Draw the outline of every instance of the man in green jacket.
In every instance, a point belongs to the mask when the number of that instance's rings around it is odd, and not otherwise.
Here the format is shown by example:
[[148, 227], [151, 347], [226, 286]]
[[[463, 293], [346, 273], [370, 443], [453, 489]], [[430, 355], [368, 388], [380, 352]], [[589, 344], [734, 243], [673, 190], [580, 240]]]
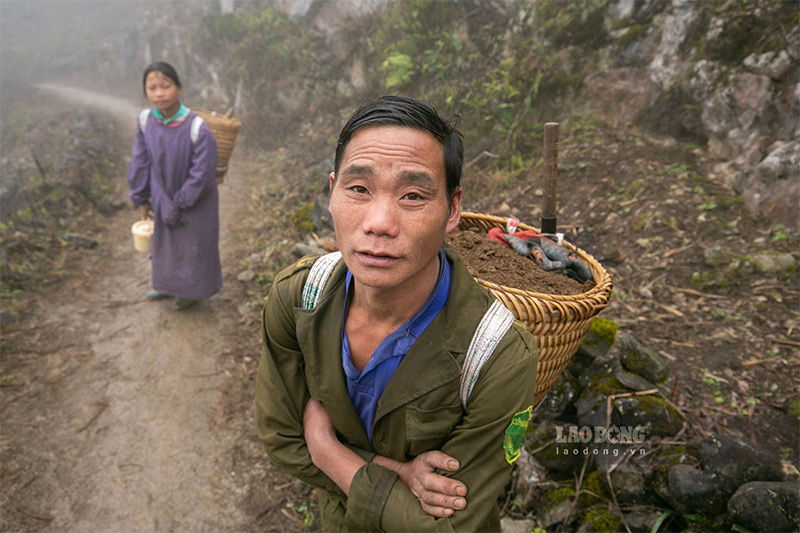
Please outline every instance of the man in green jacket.
[[330, 206], [340, 253], [304, 259], [280, 273], [274, 282], [262, 316], [263, 351], [256, 387], [256, 427], [269, 457], [279, 466], [317, 489], [325, 531], [500, 531], [497, 500], [518, 457], [535, 390], [537, 354], [534, 338], [492, 295], [478, 285], [443, 238], [460, 224], [462, 147], [461, 135], [427, 103], [404, 97], [385, 97], [363, 104], [341, 131], [330, 181]]

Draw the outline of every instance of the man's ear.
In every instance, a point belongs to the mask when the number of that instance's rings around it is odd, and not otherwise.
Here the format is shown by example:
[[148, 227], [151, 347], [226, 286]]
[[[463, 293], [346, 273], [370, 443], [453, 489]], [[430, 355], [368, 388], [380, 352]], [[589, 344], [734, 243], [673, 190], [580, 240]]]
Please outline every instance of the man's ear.
[[462, 189], [458, 188], [452, 195], [450, 205], [450, 211], [447, 222], [446, 233], [450, 233], [457, 228], [460, 222], [461, 210]]
[[331, 198], [335, 182], [335, 174], [336, 173], [332, 172], [329, 175], [329, 186], [328, 207], [328, 212], [332, 215], [330, 212], [330, 198]]

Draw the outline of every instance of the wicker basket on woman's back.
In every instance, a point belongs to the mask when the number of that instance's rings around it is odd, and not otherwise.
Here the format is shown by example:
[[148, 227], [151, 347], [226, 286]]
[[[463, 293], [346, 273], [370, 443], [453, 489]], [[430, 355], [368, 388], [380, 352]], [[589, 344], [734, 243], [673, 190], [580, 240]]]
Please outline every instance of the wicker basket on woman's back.
[[[590, 255], [565, 241], [564, 246], [587, 265], [591, 271], [595, 287], [581, 294], [575, 295], [555, 295], [538, 293], [499, 285], [476, 278], [481, 285], [489, 289], [498, 300], [511, 310], [515, 317], [526, 325], [536, 339], [539, 351], [538, 369], [534, 405], [538, 405], [557, 380], [581, 343], [594, 318], [608, 303], [612, 287], [611, 278], [604, 268]], [[500, 217], [467, 212], [463, 212], [459, 228], [465, 230], [476, 228], [485, 233], [494, 227], [505, 228], [507, 219]], [[519, 230], [531, 230], [539, 232], [536, 228], [520, 223]]]
[[238, 132], [241, 126], [241, 121], [231, 117], [232, 110], [222, 114], [197, 108], [192, 108], [193, 111], [205, 121], [214, 137], [216, 141], [218, 159], [217, 163], [216, 178], [218, 184], [223, 183], [225, 175], [228, 169], [228, 162], [229, 158], [232, 153]]

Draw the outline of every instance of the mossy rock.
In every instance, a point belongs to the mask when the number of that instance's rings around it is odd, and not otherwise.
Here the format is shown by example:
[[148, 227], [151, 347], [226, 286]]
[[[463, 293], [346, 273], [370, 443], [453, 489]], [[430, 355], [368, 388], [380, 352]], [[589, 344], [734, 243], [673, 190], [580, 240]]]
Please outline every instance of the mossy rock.
[[597, 317], [592, 322], [590, 328], [578, 349], [578, 353], [589, 355], [591, 358], [596, 359], [604, 357], [609, 351], [615, 342], [619, 325], [612, 321]]
[[565, 415], [569, 416], [575, 412], [574, 402], [580, 391], [575, 380], [566, 378], [563, 374], [556, 383], [548, 392], [536, 410], [537, 416], [540, 416], [551, 419], [558, 419]]
[[571, 487], [563, 486], [545, 492], [538, 498], [537, 503], [533, 512], [543, 526], [548, 527], [552, 525], [562, 523], [571, 513], [573, 509], [573, 501], [575, 497], [575, 491]]
[[579, 379], [579, 383], [585, 388], [575, 402], [576, 414], [580, 426], [602, 426], [606, 425], [607, 407], [607, 400], [608, 396], [629, 390], [614, 375], [614, 363], [619, 366], [618, 362], [613, 360], [594, 369], [587, 370]]
[[575, 497], [575, 492], [573, 488], [569, 487], [561, 487], [545, 492], [540, 498], [538, 508], [541, 511], [546, 512], [551, 510], [559, 504], [563, 502], [567, 502], [571, 503]]
[[683, 422], [678, 411], [671, 406], [663, 397], [654, 395], [619, 398], [613, 401], [613, 412], [612, 417], [621, 426], [643, 427], [647, 437], [659, 436], [664, 437], [675, 435], [683, 427]]
[[579, 495], [579, 506], [582, 508], [588, 508], [603, 503], [610, 497], [605, 483], [601, 475], [598, 471], [591, 471], [583, 481]]
[[617, 42], [620, 46], [625, 47], [642, 38], [645, 37], [650, 26], [646, 24], [638, 24], [628, 27], [626, 32], [617, 39]]
[[695, 463], [697, 460], [697, 446], [689, 444], [682, 445], [663, 445], [653, 460], [653, 470], [668, 470], [669, 467], [679, 464]]
[[800, 397], [796, 396], [786, 402], [786, 409], [788, 414], [800, 420]]
[[669, 376], [669, 367], [665, 358], [647, 346], [634, 336], [629, 334], [620, 339], [620, 361], [627, 370], [642, 377], [653, 383], [663, 382]]
[[614, 532], [621, 530], [622, 523], [620, 518], [606, 509], [595, 508], [586, 512], [581, 521], [580, 531], [591, 531]]
[[703, 533], [714, 532], [733, 531], [734, 523], [727, 515], [723, 514], [718, 516], [710, 517], [701, 515], [689, 514], [687, 518], [691, 519], [689, 526], [682, 533]]

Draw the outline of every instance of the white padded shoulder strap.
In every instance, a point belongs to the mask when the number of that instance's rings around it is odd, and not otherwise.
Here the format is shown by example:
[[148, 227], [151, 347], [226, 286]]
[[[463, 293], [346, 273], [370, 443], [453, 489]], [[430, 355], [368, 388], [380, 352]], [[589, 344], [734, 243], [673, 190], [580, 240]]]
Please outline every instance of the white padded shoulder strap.
[[[495, 301], [485, 313], [476, 330], [469, 346], [461, 373], [460, 390], [461, 405], [466, 409], [468, 399], [482, 367], [493, 353], [497, 345], [515, 321], [514, 314], [498, 301]], [[341, 252], [334, 252], [325, 255], [316, 260], [311, 268], [302, 292], [302, 301], [301, 305], [303, 309], [313, 309], [318, 303], [327, 281], [342, 256]]]
[[313, 309], [317, 304], [324, 289], [326, 283], [337, 264], [342, 256], [341, 252], [332, 252], [321, 257], [316, 260], [311, 268], [303, 289], [301, 305], [303, 309]]
[[141, 111], [138, 118], [139, 127], [142, 133], [146, 132], [145, 131], [146, 125], [151, 109], [147, 108]]
[[199, 116], [195, 116], [192, 122], [190, 131], [192, 143], [195, 144], [199, 136], [199, 132], [202, 125], [205, 121]]
[[468, 399], [482, 367], [493, 353], [498, 343], [506, 333], [514, 322], [515, 318], [511, 311], [498, 301], [495, 301], [485, 313], [474, 334], [467, 352], [461, 374], [460, 395], [462, 406], [466, 409]]

